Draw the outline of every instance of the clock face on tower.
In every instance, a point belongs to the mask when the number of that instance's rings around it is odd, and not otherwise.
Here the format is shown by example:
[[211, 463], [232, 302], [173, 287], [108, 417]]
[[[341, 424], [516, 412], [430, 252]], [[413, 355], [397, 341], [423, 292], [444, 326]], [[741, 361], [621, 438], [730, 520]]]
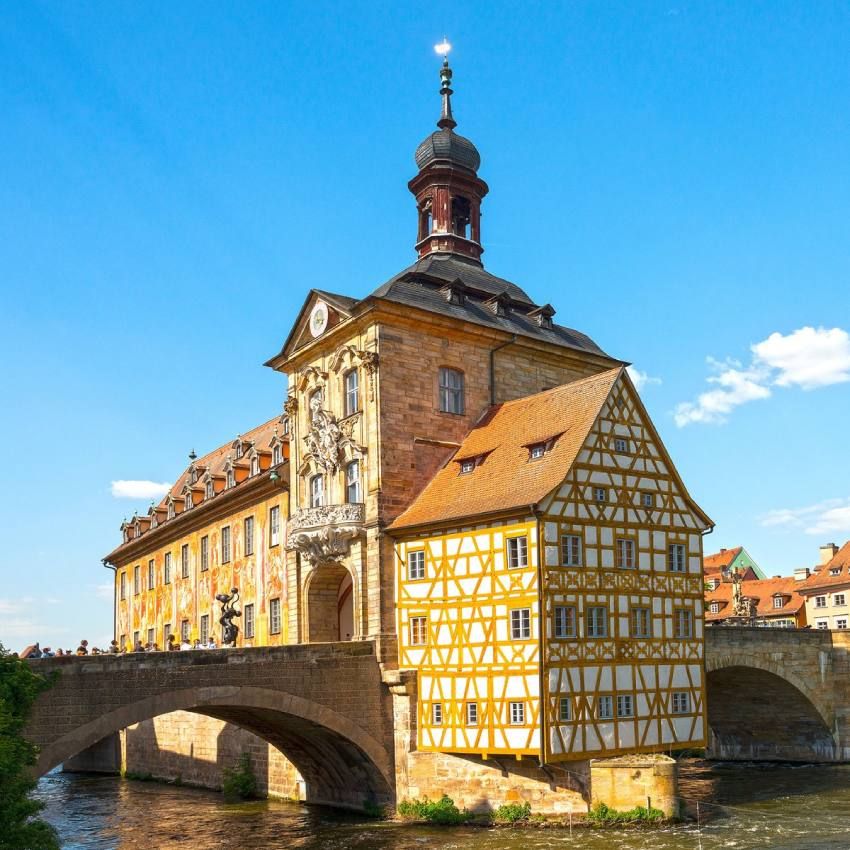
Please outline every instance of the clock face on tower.
[[322, 302], [317, 302], [313, 308], [310, 318], [310, 327], [311, 333], [314, 338], [320, 336], [327, 327], [328, 321], [328, 309], [326, 304]]

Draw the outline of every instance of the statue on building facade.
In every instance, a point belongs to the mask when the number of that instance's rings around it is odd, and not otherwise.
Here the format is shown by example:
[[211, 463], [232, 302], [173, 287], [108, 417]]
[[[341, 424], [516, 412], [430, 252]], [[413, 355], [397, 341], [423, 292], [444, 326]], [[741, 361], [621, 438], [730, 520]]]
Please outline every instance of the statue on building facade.
[[237, 610], [235, 606], [239, 596], [239, 592], [237, 588], [232, 588], [230, 594], [222, 593], [215, 596], [216, 600], [220, 602], [222, 606], [219, 622], [222, 627], [222, 644], [225, 645], [235, 646], [239, 631], [239, 627], [233, 622], [234, 618], [241, 617], [241, 611]]
[[350, 429], [343, 430], [338, 423], [337, 418], [323, 408], [323, 392], [314, 393], [310, 403], [310, 415], [311, 427], [309, 433], [304, 437], [306, 457], [312, 458], [321, 470], [332, 475], [338, 471], [344, 450], [350, 447], [354, 452], [362, 453], [362, 449], [352, 439]]

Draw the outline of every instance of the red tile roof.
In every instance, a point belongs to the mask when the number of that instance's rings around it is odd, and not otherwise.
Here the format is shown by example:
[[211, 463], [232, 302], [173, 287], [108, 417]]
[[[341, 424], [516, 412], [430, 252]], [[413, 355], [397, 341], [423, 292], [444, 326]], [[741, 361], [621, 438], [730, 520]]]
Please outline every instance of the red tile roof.
[[[800, 593], [800, 587], [804, 582], [795, 580], [792, 576], [742, 582], [742, 595], [757, 600], [757, 617], [786, 617], [795, 616], [805, 604], [805, 599]], [[710, 621], [718, 621], [733, 616], [732, 601], [733, 583], [724, 581], [714, 590], [705, 592], [705, 620]], [[784, 605], [780, 608], [775, 608], [773, 600], [778, 593], [784, 596]], [[721, 610], [716, 613], [711, 613], [710, 606], [712, 602], [721, 602]]]
[[734, 560], [741, 552], [743, 548], [742, 545], [731, 549], [726, 549], [719, 552], [703, 556], [703, 567], [706, 574], [719, 571], [729, 567]]
[[[452, 459], [435, 475], [416, 499], [389, 527], [395, 529], [496, 513], [536, 504], [563, 480], [575, 459], [612, 388], [623, 371], [620, 367], [564, 385], [491, 407], [468, 433]], [[541, 459], [530, 460], [528, 445], [557, 438]], [[459, 460], [477, 458], [479, 462], [471, 473], [460, 473]]]
[[[850, 584], [850, 540], [844, 544], [830, 561], [820, 567], [801, 583], [803, 592], [811, 591], [832, 586]], [[833, 575], [836, 570], [837, 574]]]

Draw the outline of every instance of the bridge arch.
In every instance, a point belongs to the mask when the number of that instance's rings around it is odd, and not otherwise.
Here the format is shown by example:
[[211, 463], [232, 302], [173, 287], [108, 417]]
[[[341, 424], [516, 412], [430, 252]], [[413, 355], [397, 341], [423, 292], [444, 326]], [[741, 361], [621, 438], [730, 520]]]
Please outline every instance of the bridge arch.
[[296, 766], [305, 781], [308, 802], [360, 808], [366, 800], [387, 804], [394, 800], [394, 770], [392, 758], [384, 746], [350, 719], [328, 707], [290, 693], [256, 687], [223, 685], [195, 687], [168, 691], [124, 705], [82, 725], [42, 748], [35, 771], [40, 776], [111, 734], [140, 722], [174, 711], [183, 710], [206, 715], [232, 723], [248, 730], [277, 748]]
[[710, 756], [726, 760], [830, 761], [838, 760], [839, 750], [834, 732], [833, 712], [821, 693], [813, 689], [788, 666], [770, 658], [745, 653], [706, 657], [706, 679]]

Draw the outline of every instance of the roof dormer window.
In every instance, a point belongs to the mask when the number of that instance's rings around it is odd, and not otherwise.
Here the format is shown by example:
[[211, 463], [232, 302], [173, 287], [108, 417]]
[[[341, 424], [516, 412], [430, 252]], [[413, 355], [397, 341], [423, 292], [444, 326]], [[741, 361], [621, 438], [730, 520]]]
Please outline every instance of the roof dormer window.
[[529, 446], [529, 459], [532, 460], [543, 458], [546, 452], [546, 443], [537, 443]]
[[141, 535], [141, 525], [137, 522], [134, 526], [134, 538], [139, 538]]
[[466, 474], [471, 473], [475, 468], [476, 463], [474, 458], [468, 458], [460, 461], [460, 474]]
[[835, 568], [830, 568], [830, 575], [834, 576], [838, 576], [841, 572], [841, 568], [839, 567], [833, 567]]
[[184, 511], [191, 509], [193, 506], [193, 500], [191, 491], [186, 492], [184, 499]]
[[281, 448], [279, 444], [276, 444], [272, 449], [272, 465], [276, 466], [280, 464], [282, 459], [281, 456]]
[[485, 306], [491, 310], [497, 316], [507, 316], [511, 301], [510, 297], [507, 293], [503, 292], [488, 299], [484, 302]]
[[461, 306], [465, 303], [466, 291], [466, 287], [459, 278], [441, 287], [440, 291], [450, 304]]
[[151, 521], [150, 525], [152, 529], [153, 528], [157, 527], [158, 523], [158, 518], [156, 512], [151, 513]]
[[214, 485], [212, 479], [208, 479], [206, 483], [205, 488], [205, 499], [212, 499], [214, 495]]
[[540, 327], [544, 329], [552, 329], [553, 325], [552, 318], [556, 312], [551, 305], [547, 304], [528, 312], [529, 317]]
[[243, 443], [240, 437], [233, 443], [233, 447], [235, 450], [235, 455], [237, 459], [241, 458], [244, 452]]
[[167, 517], [169, 520], [174, 519], [175, 515], [175, 505], [173, 500], [169, 500], [167, 507]]
[[251, 459], [250, 474], [253, 476], [259, 474], [260, 470], [260, 461], [259, 456], [255, 454]]
[[232, 468], [227, 470], [226, 477], [226, 488], [229, 489], [235, 486], [235, 475]]
[[784, 598], [779, 595], [773, 597], [773, 605], [774, 609], [781, 609], [784, 605]]

